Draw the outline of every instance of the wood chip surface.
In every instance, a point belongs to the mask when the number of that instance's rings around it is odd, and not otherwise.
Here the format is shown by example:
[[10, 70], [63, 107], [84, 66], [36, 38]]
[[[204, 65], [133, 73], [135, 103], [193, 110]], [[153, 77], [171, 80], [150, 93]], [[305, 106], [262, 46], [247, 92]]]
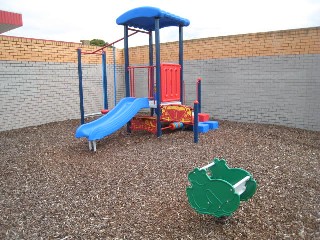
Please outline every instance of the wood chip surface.
[[[124, 128], [98, 142], [96, 153], [90, 152], [86, 139], [75, 139], [74, 134], [80, 121], [70, 120], [3, 132], [0, 132], [0, 239], [172, 239], [320, 239], [320, 132], [301, 130], [281, 126], [239, 123], [219, 120], [219, 129], [200, 135], [198, 144], [193, 144], [193, 133], [189, 131], [181, 131], [167, 132], [160, 138], [146, 132], [135, 132], [128, 134]], [[242, 202], [238, 210], [229, 218], [222, 221], [211, 216], [198, 214], [189, 205], [185, 190], [188, 185], [187, 174], [196, 167], [201, 167], [209, 163], [215, 157], [224, 158], [230, 167], [240, 167], [250, 172], [258, 183], [257, 193], [247, 202]]]

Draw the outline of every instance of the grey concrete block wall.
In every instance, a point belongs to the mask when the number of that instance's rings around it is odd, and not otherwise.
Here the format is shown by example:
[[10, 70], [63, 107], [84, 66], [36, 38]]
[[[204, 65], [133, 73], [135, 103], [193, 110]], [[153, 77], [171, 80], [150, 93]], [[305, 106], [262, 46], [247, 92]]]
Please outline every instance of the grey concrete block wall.
[[320, 55], [284, 55], [282, 56], [272, 56], [216, 59], [201, 61], [186, 61], [184, 67], [184, 77], [186, 85], [186, 104], [192, 104], [196, 97], [195, 88], [195, 82], [198, 77], [202, 77], [202, 112], [210, 113], [214, 118], [245, 122], [276, 124], [299, 128], [320, 131]]
[[[124, 66], [122, 65], [117, 65], [116, 68], [116, 79], [113, 78], [114, 74], [112, 77], [112, 80], [109, 81], [116, 81], [116, 102], [114, 99], [114, 94], [112, 94], [112, 99], [108, 102], [112, 102], [111, 103], [112, 108], [114, 105], [114, 103], [118, 103], [126, 94], [125, 93], [125, 77]], [[112, 91], [114, 92], [114, 88]], [[113, 85], [112, 86], [113, 88]]]
[[[210, 113], [213, 118], [245, 122], [276, 124], [305, 129], [320, 131], [320, 54], [290, 55], [217, 59], [190, 61], [184, 61], [184, 72], [186, 104], [191, 105], [196, 98], [196, 81], [198, 77], [202, 77], [202, 112]], [[30, 62], [14, 61], [0, 61], [0, 120], [1, 124], [0, 131], [13, 129], [69, 119], [80, 119], [78, 84], [78, 73], [77, 64], [73, 63]], [[83, 64], [83, 81], [85, 105], [85, 113], [99, 112], [103, 107], [102, 84], [102, 70], [100, 64]], [[124, 65], [116, 65], [116, 104], [125, 96]], [[145, 71], [140, 70], [136, 72], [136, 97], [143, 97], [147, 95], [147, 79]], [[114, 107], [114, 74], [113, 65], [107, 66], [109, 108]]]
[[[136, 68], [134, 72], [134, 76], [135, 80], [134, 79], [135, 85], [134, 83], [135, 87], [134, 96], [137, 97], [148, 97], [148, 69], [146, 68]], [[141, 65], [133, 65], [138, 67], [145, 66], [147, 65]], [[155, 78], [155, 71], [154, 73], [154, 80]]]
[[[320, 55], [283, 55], [279, 56], [249, 57], [216, 59], [192, 61], [184, 61], [185, 96], [186, 104], [192, 106], [196, 97], [196, 84], [198, 77], [202, 78], [202, 112], [208, 113], [215, 119], [257, 123], [275, 124], [304, 129], [320, 131]], [[136, 72], [135, 76], [136, 80], [136, 90], [137, 96], [146, 96], [146, 73], [140, 70]]]
[[[12, 61], [0, 61], [0, 123], [0, 131], [13, 129], [69, 119], [73, 119], [80, 118], [79, 101], [78, 73], [77, 64], [70, 63], [32, 62]], [[83, 64], [83, 76], [84, 100], [85, 113], [99, 112], [103, 107], [102, 80], [102, 72], [101, 65], [91, 64]], [[113, 93], [113, 69], [109, 66], [107, 67], [108, 85], [108, 98], [112, 108], [114, 101], [109, 100], [114, 98]], [[117, 99], [123, 94], [124, 84], [118, 80], [117, 87], [119, 89], [117, 93]], [[116, 68], [123, 68], [122, 66]]]

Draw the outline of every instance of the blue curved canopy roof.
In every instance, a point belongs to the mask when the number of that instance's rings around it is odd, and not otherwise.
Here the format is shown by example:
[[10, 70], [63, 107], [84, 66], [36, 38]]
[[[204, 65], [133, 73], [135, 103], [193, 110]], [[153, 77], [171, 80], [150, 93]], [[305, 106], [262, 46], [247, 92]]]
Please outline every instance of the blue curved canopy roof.
[[131, 27], [142, 29], [147, 31], [151, 31], [155, 30], [155, 18], [160, 18], [160, 28], [172, 26], [187, 26], [191, 23], [189, 20], [175, 15], [154, 7], [147, 7], [143, 7], [135, 8], [126, 12], [120, 16], [116, 20], [117, 25], [127, 25]]

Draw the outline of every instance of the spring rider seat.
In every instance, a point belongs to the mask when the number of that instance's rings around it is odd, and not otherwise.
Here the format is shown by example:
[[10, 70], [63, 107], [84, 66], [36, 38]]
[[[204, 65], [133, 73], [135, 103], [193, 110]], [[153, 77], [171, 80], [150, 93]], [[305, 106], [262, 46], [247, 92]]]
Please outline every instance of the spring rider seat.
[[196, 168], [188, 174], [188, 179], [191, 185], [187, 187], [186, 191], [189, 203], [194, 210], [201, 214], [207, 214], [212, 215], [218, 218], [229, 216], [238, 209], [241, 201], [246, 201], [252, 197], [256, 191], [257, 184], [250, 173], [240, 168], [229, 168], [224, 159], [215, 158], [213, 162], [201, 168]]

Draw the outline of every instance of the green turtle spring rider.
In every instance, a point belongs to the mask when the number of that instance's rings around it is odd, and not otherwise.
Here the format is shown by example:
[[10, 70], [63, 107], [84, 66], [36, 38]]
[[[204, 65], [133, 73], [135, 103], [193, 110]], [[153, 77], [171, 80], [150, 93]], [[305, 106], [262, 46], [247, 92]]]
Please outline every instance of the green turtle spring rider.
[[207, 214], [212, 215], [218, 218], [223, 217], [227, 217], [237, 210], [240, 204], [240, 201], [246, 201], [252, 197], [256, 191], [257, 185], [255, 181], [250, 173], [240, 168], [229, 168], [224, 159], [215, 158], [213, 162], [201, 168], [196, 168], [188, 174], [188, 179], [191, 185], [187, 187], [186, 191], [189, 203], [194, 210], [201, 214]]

